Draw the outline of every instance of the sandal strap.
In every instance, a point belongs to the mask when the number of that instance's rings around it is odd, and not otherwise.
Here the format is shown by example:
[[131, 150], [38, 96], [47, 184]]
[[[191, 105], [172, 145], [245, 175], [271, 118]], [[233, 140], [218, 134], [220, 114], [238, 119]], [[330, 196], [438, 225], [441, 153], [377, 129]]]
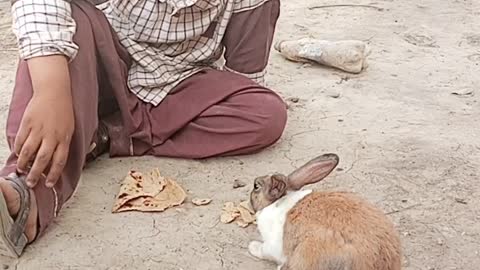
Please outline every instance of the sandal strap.
[[13, 187], [18, 193], [20, 197], [20, 206], [19, 211], [15, 219], [10, 231], [8, 233], [8, 237], [16, 244], [23, 234], [24, 234], [27, 220], [30, 210], [31, 199], [29, 189], [25, 182], [25, 176], [19, 176], [15, 173], [12, 173], [4, 179], [11, 181]]
[[86, 159], [87, 162], [93, 161], [94, 159], [108, 151], [109, 146], [109, 142], [108, 129], [106, 125], [101, 121], [100, 121], [96, 132], [94, 141], [92, 142], [90, 152], [87, 154]]

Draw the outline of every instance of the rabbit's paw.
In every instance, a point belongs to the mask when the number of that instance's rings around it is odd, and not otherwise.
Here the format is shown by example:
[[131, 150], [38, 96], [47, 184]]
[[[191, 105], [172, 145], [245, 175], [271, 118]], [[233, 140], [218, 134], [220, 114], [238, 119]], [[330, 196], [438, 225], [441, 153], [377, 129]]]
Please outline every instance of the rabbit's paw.
[[248, 249], [250, 254], [255, 257], [261, 259], [263, 258], [263, 253], [262, 251], [263, 245], [264, 244], [258, 241], [253, 241], [249, 243]]

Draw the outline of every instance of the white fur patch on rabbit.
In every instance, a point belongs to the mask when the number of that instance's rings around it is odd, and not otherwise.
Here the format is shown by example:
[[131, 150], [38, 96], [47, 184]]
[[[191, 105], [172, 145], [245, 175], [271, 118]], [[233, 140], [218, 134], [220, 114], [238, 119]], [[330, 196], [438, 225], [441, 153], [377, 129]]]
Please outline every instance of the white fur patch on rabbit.
[[287, 214], [297, 203], [312, 192], [312, 190], [302, 190], [300, 191], [290, 192], [279, 200], [260, 211], [256, 213], [258, 229], [263, 239], [263, 243], [258, 241], [252, 241], [249, 245], [249, 251], [251, 255], [260, 259], [272, 260], [281, 266], [287, 261], [283, 251], [283, 244], [284, 230]]

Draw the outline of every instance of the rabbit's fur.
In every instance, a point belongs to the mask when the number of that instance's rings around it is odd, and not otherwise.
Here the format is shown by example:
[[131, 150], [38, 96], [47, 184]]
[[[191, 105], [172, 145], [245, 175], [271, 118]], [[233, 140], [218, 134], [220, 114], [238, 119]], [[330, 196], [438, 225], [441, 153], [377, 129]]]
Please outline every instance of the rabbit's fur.
[[263, 238], [263, 242], [254, 241], [250, 243], [249, 250], [252, 255], [259, 258], [276, 262], [279, 270], [400, 270], [402, 256], [400, 239], [393, 225], [381, 211], [368, 202], [351, 193], [343, 192], [321, 192], [309, 190], [300, 190], [303, 186], [320, 181], [329, 174], [337, 166], [339, 159], [336, 154], [326, 154], [312, 160], [288, 176], [277, 174], [269, 176], [263, 176], [255, 179], [254, 188], [250, 196], [251, 207], [256, 211], [258, 228]]

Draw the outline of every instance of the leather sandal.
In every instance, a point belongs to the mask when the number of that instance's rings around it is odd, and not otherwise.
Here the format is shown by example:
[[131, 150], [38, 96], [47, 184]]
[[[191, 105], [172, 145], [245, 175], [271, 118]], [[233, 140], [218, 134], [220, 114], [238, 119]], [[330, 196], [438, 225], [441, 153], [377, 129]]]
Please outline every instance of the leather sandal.
[[20, 257], [28, 243], [28, 239], [25, 233], [26, 222], [30, 211], [31, 199], [29, 189], [24, 181], [24, 177], [20, 177], [14, 173], [5, 178], [5, 180], [10, 181], [15, 190], [20, 194], [20, 209], [16, 217], [12, 218], [9, 213], [3, 192], [0, 192], [0, 255], [17, 258]]
[[101, 122], [100, 122], [97, 130], [95, 138], [92, 144], [91, 143], [90, 151], [87, 155], [86, 158], [86, 162], [88, 163], [94, 160], [99, 156], [107, 152], [109, 148], [109, 141], [108, 130], [105, 124]]

